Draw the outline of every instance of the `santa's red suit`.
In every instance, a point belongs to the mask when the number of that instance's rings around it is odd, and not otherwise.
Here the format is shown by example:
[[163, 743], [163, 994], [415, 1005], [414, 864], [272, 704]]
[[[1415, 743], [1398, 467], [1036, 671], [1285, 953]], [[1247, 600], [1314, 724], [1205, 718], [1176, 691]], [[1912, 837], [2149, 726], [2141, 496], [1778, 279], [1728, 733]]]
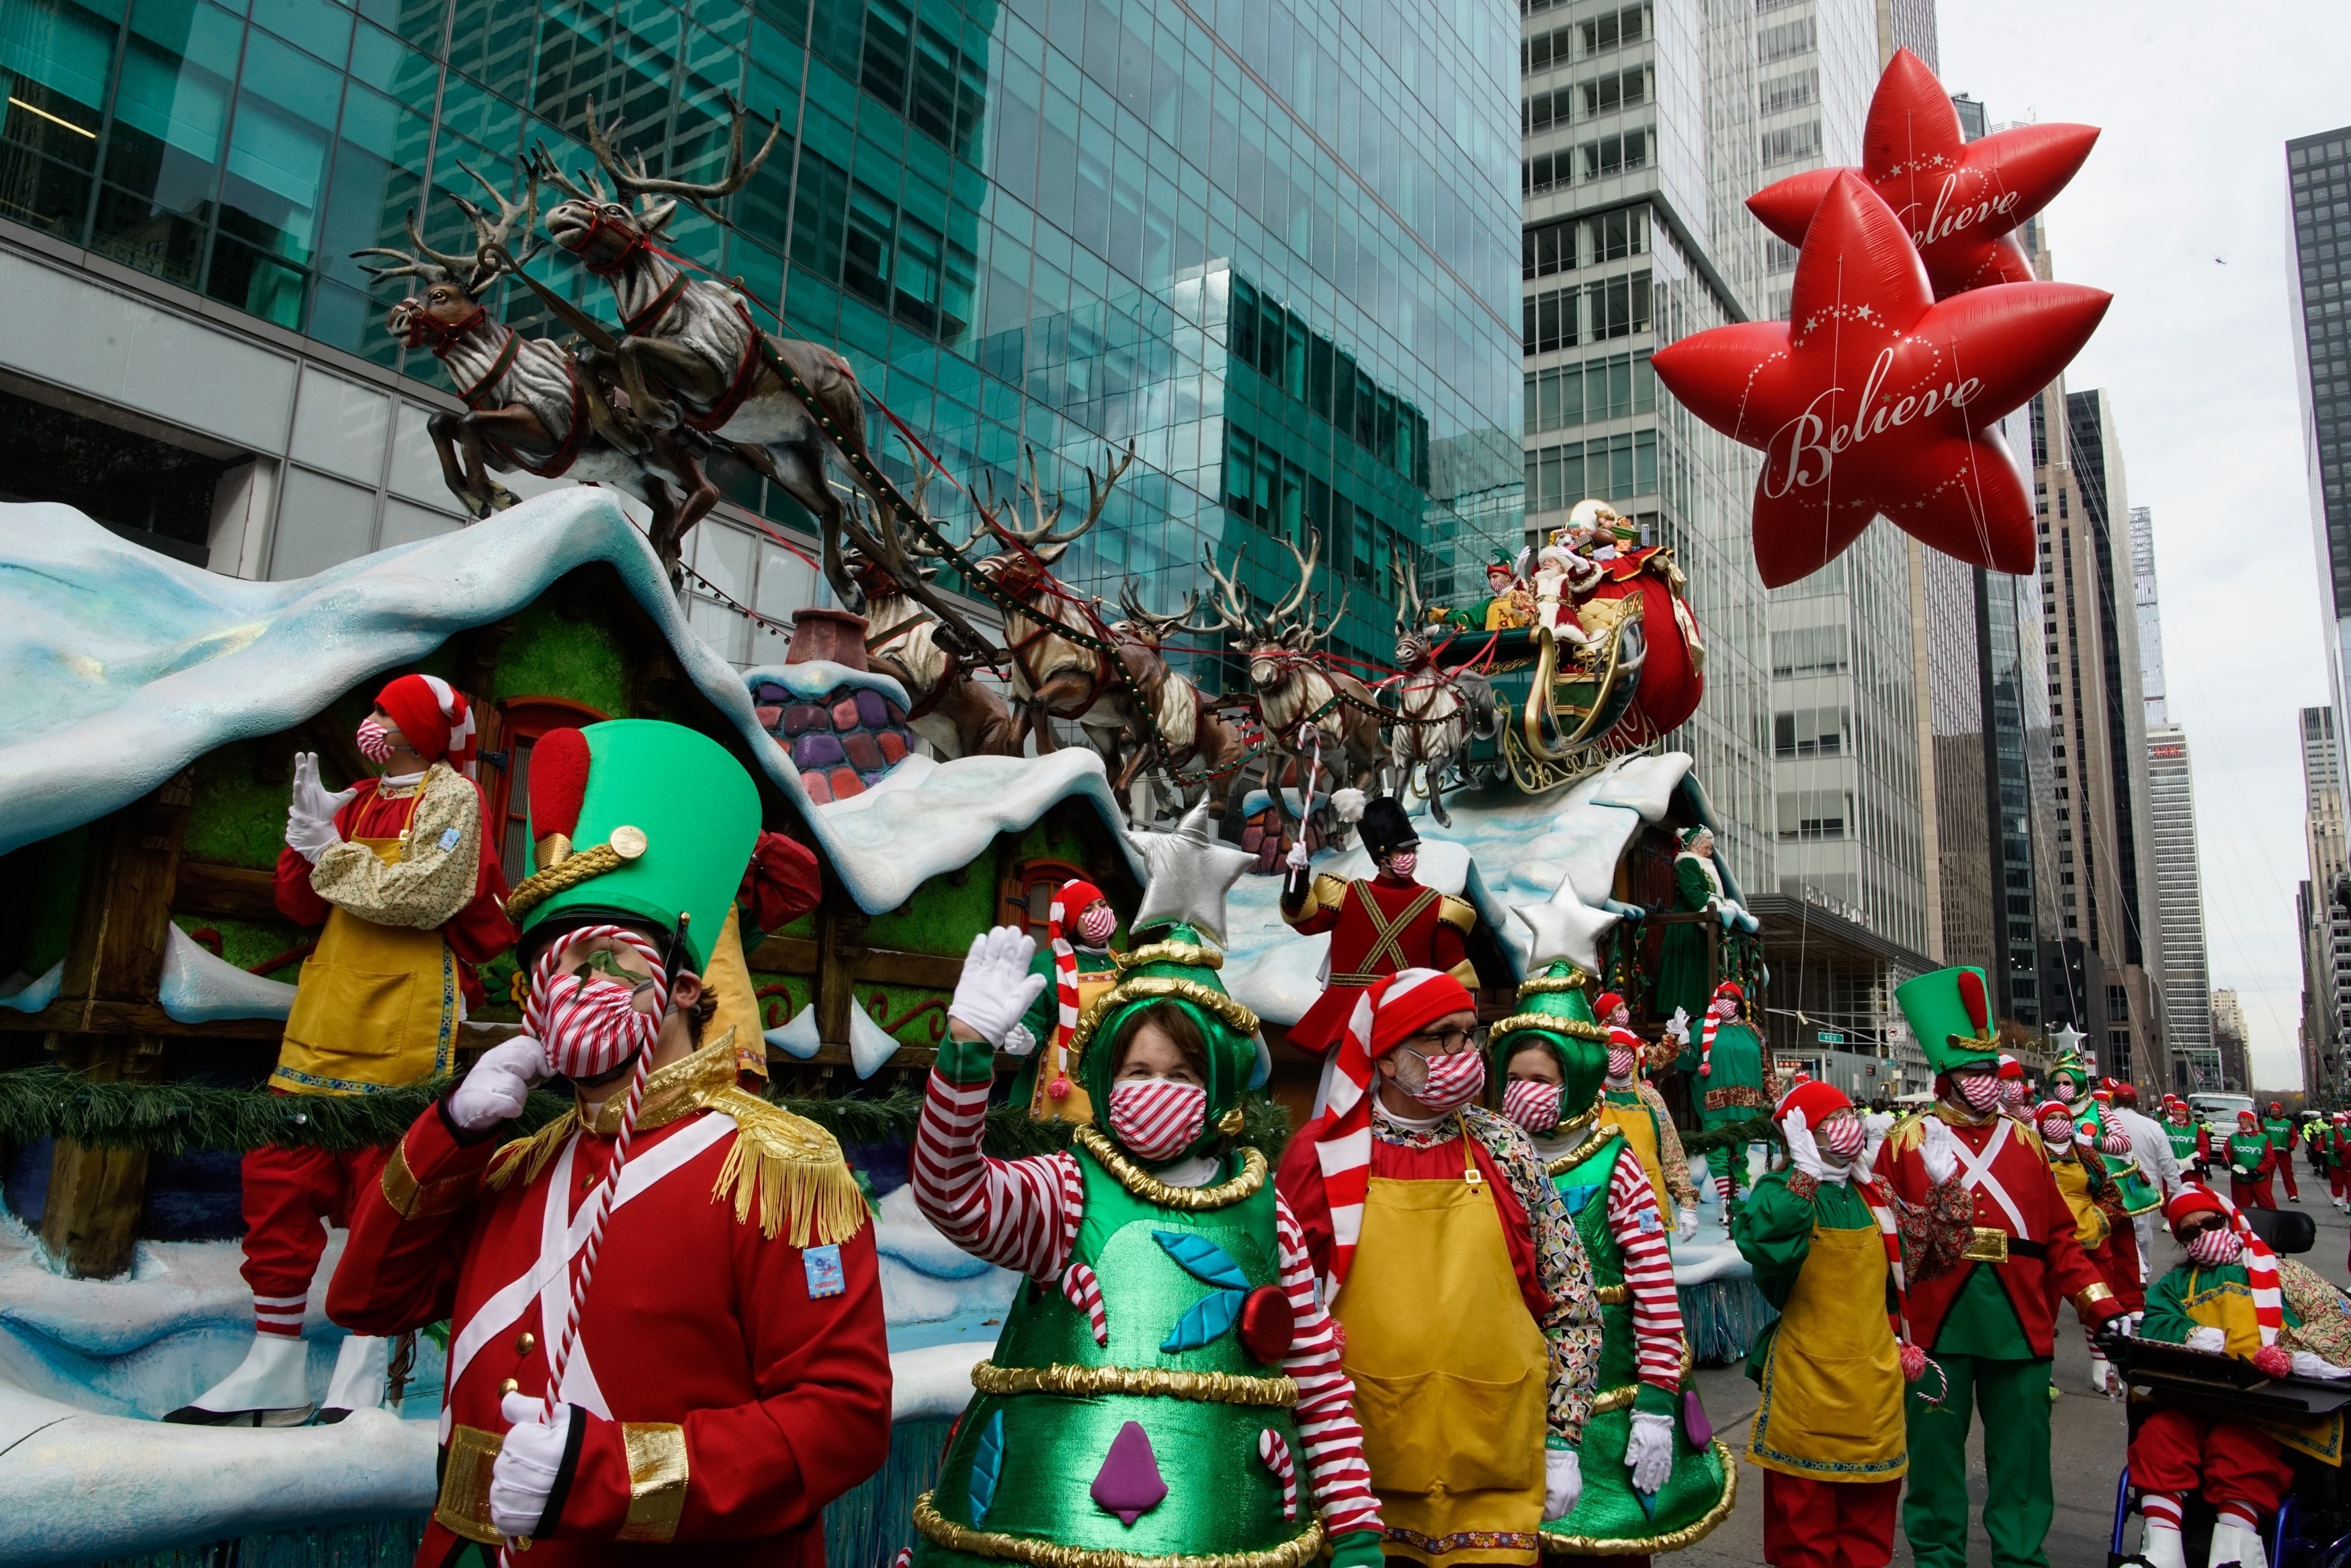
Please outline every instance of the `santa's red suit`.
[[1288, 1031], [1290, 1043], [1317, 1054], [1327, 1053], [1338, 1041], [1363, 988], [1404, 968], [1427, 968], [1449, 973], [1474, 990], [1479, 981], [1468, 956], [1466, 936], [1477, 920], [1473, 905], [1414, 881], [1382, 873], [1369, 880], [1344, 881], [1322, 874], [1312, 877], [1302, 904], [1296, 911], [1283, 907], [1285, 923], [1302, 935], [1331, 933], [1329, 972], [1324, 993]]
[[[609, 1563], [780, 1564], [823, 1568], [822, 1508], [879, 1468], [890, 1441], [891, 1378], [873, 1233], [831, 1137], [735, 1088], [733, 1040], [725, 1037], [653, 1075], [607, 1225], [560, 1394], [573, 1410], [570, 1444], [545, 1514], [555, 1522], [527, 1560], [537, 1568]], [[467, 1143], [438, 1103], [413, 1124], [353, 1216], [350, 1241], [329, 1293], [329, 1315], [360, 1333], [388, 1335], [448, 1318], [451, 1331], [438, 1504], [415, 1562], [438, 1568], [464, 1538], [494, 1544], [487, 1498], [509, 1390], [543, 1396], [550, 1346], [564, 1332], [586, 1198], [611, 1155], [621, 1097], [615, 1093], [588, 1134], [568, 1116], [528, 1141]]]

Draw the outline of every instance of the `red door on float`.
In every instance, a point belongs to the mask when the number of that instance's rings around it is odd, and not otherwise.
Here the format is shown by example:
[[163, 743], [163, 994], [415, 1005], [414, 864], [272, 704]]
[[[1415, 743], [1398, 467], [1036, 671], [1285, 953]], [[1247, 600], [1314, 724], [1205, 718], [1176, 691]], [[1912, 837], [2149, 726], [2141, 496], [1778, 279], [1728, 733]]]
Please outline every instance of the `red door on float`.
[[604, 721], [609, 716], [582, 704], [557, 696], [526, 695], [498, 701], [499, 733], [496, 738], [506, 764], [483, 783], [490, 810], [490, 821], [496, 826], [496, 842], [509, 886], [520, 882], [529, 870], [528, 824], [528, 771], [531, 750], [538, 739], [553, 729], [581, 727]]

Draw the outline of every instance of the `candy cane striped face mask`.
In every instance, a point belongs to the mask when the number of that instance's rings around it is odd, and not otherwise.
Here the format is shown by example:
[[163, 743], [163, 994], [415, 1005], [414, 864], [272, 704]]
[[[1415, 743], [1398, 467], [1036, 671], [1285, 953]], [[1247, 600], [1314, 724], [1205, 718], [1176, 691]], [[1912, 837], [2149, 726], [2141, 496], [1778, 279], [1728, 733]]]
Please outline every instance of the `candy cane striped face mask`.
[[367, 759], [380, 765], [388, 762], [392, 750], [386, 727], [379, 719], [371, 716], [359, 723], [355, 737], [356, 747]]
[[1206, 1124], [1207, 1091], [1203, 1086], [1168, 1079], [1151, 1078], [1119, 1081], [1113, 1085], [1110, 1095], [1110, 1129], [1118, 1143], [1144, 1160], [1153, 1162], [1171, 1159], [1199, 1138]]
[[1563, 1090], [1562, 1086], [1535, 1080], [1513, 1080], [1506, 1084], [1502, 1107], [1509, 1119], [1529, 1133], [1539, 1135], [1550, 1134], [1556, 1128], [1560, 1120]]
[[[667, 986], [660, 956], [650, 941], [622, 926], [600, 925], [579, 931], [542, 956], [534, 966], [524, 1022], [558, 1073], [575, 1080], [597, 1078], [616, 1070], [655, 1045], [667, 1008]], [[603, 952], [573, 957], [568, 967], [559, 968], [558, 961], [601, 938], [632, 949], [652, 972], [650, 977], [633, 975]], [[650, 1012], [636, 1007], [638, 994], [650, 989], [653, 1004]]]

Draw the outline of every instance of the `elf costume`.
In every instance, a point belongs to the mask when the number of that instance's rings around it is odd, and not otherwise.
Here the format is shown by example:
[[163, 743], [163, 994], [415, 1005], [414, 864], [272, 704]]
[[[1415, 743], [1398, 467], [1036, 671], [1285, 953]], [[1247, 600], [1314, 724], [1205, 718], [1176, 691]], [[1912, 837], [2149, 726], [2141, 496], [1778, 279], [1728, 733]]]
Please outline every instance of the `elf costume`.
[[2238, 1127], [2214, 1152], [2215, 1163], [2224, 1164], [2229, 1171], [2231, 1202], [2241, 1207], [2274, 1208], [2270, 1182], [2277, 1162], [2276, 1152], [2253, 1111], [2245, 1108], [2237, 1113]]
[[[482, 999], [472, 967], [507, 949], [516, 935], [498, 904], [506, 887], [496, 853], [483, 851], [481, 790], [474, 779], [475, 723], [467, 699], [437, 678], [410, 674], [389, 683], [374, 699], [408, 747], [429, 763], [421, 774], [361, 779], [339, 796], [324, 793], [312, 756], [296, 757], [296, 797], [276, 872], [275, 899], [281, 915], [303, 926], [324, 926], [299, 974], [270, 1090], [293, 1096], [371, 1094], [449, 1071], [466, 1001]], [[255, 1296], [256, 1338], [236, 1372], [164, 1419], [198, 1425], [291, 1425], [308, 1416], [302, 1322], [330, 1226], [348, 1225], [354, 1197], [374, 1184], [388, 1152], [264, 1145], [242, 1156], [243, 1275]], [[320, 1416], [323, 1423], [381, 1403], [389, 1351], [382, 1338], [357, 1334], [343, 1341]], [[384, 727], [372, 716], [361, 727], [362, 748], [388, 757]]]
[[2047, 1079], [2052, 1097], [2064, 1105], [2075, 1122], [2082, 1144], [2099, 1154], [2105, 1173], [2113, 1179], [2123, 1213], [2131, 1217], [2160, 1208], [2163, 1197], [2156, 1183], [2142, 1170], [2133, 1153], [2128, 1134], [2113, 1119], [2108, 1111], [2108, 1091], [2100, 1085], [2080, 1057], [2067, 1053], [2053, 1066]]
[[1090, 945], [1078, 928], [1081, 915], [1098, 903], [1108, 911], [1107, 899], [1092, 883], [1073, 878], [1057, 889], [1050, 912], [1048, 946], [1032, 958], [1031, 972], [1044, 976], [1047, 984], [1006, 1041], [1007, 1053], [1029, 1058], [1012, 1082], [1009, 1103], [1026, 1106], [1034, 1120], [1085, 1123], [1093, 1119], [1092, 1107], [1086, 1092], [1077, 1083], [1070, 1040], [1086, 1007], [1115, 985], [1119, 971], [1107, 935], [1100, 945]]
[[[1176, 923], [1121, 960], [1118, 983], [1084, 1009], [1070, 1047], [1101, 1124], [1081, 1125], [1069, 1152], [1006, 1162], [979, 1154], [993, 1054], [986, 1040], [952, 1039], [939, 1052], [918, 1128], [911, 1181], [921, 1210], [965, 1251], [1028, 1275], [945, 1458], [937, 1487], [915, 1504], [918, 1565], [1051, 1561], [1067, 1568], [1112, 1568], [1132, 1557], [1298, 1568], [1331, 1540], [1343, 1568], [1378, 1563], [1380, 1515], [1368, 1484], [1352, 1394], [1297, 1226], [1256, 1148], [1233, 1146], [1240, 1100], [1256, 1070], [1256, 1018], [1226, 993], [1216, 973], [1223, 959], [1193, 923]], [[1205, 1088], [1189, 1095], [1189, 1116], [1128, 1112], [1123, 1094], [1184, 1088], [1164, 1079], [1114, 1084], [1123, 1039], [1146, 1010], [1174, 1008], [1205, 1045]], [[973, 1032], [986, 1034], [989, 980], [977, 943], [951, 1015]]]
[[1904, 1525], [1919, 1568], [1965, 1568], [1968, 1528], [1967, 1436], [1973, 1410], [1981, 1408], [1987, 1431], [2000, 1437], [1986, 1446], [1990, 1490], [1982, 1519], [1996, 1564], [2045, 1565], [2043, 1544], [2053, 1512], [2048, 1391], [2056, 1300], [2064, 1293], [2086, 1321], [2120, 1313], [2111, 1289], [2078, 1244], [2075, 1218], [2053, 1177], [2037, 1134], [1998, 1110], [1997, 1041], [1981, 970], [1954, 967], [1920, 976], [1896, 988], [1896, 999], [1938, 1078], [1935, 1105], [1895, 1128], [1875, 1166], [1899, 1200], [1923, 1216], [1928, 1234], [1908, 1289], [1908, 1315], [1917, 1340], [1949, 1377], [1948, 1397], [1930, 1405], [1915, 1385], [1907, 1398], [1908, 1480]]
[[[1678, 1064], [1688, 1076], [1705, 1129], [1710, 1131], [1766, 1116], [1780, 1097], [1781, 1086], [1760, 1030], [1747, 1013], [1743, 988], [1727, 979], [1717, 987], [1700, 1021], [1695, 1045], [1686, 1040]], [[1728, 1228], [1732, 1200], [1746, 1180], [1748, 1145], [1721, 1145], [1707, 1154]]]
[[[679, 1033], [669, 988], [708, 967], [748, 863], [789, 868], [789, 913], [815, 904], [814, 857], [761, 842], [759, 793], [739, 762], [709, 737], [669, 723], [632, 719], [552, 732], [536, 743], [528, 787], [533, 873], [507, 900], [521, 926], [530, 1034], [496, 1048], [411, 1127], [360, 1206], [329, 1299], [329, 1315], [365, 1333], [390, 1333], [449, 1320], [438, 1502], [415, 1560], [421, 1568], [494, 1561], [502, 1534], [532, 1538], [531, 1564], [789, 1564], [822, 1568], [822, 1510], [880, 1466], [888, 1446], [891, 1383], [877, 1258], [862, 1197], [832, 1134], [740, 1089], [732, 1031], [709, 1032], [658, 1069], [638, 1026]], [[575, 1077], [576, 1106], [533, 1135], [501, 1145], [495, 1097], [504, 1071], [512, 1107], [551, 1064]], [[635, 952], [655, 978], [559, 959], [601, 943]], [[610, 1059], [633, 1070], [624, 1092]]]
[[2191, 1109], [2184, 1099], [2166, 1096], [2163, 1128], [2176, 1160], [2183, 1172], [2199, 1167], [2206, 1156], [2202, 1129], [2194, 1118]]
[[[1656, 983], [1650, 1005], [1652, 1017], [1671, 1017], [1677, 1009], [1696, 1019], [1709, 1003], [1708, 939], [1703, 922], [1667, 925], [1661, 939]], [[1729, 897], [1712, 852], [1698, 852], [1700, 843], [1712, 844], [1712, 831], [1700, 824], [1684, 831], [1676, 860], [1672, 913], [1695, 914], [1712, 906], [1725, 929], [1740, 920], [1751, 920], [1739, 903]], [[1761, 1115], [1770, 1104], [1767, 1101], [1754, 1113]]]
[[1597, 1110], [1600, 1125], [1614, 1125], [1640, 1163], [1654, 1191], [1656, 1207], [1669, 1228], [1677, 1226], [1687, 1213], [1693, 1227], [1697, 1194], [1688, 1174], [1687, 1157], [1662, 1097], [1646, 1081], [1641, 1071], [1650, 1050], [1649, 1043], [1625, 1025], [1630, 1012], [1620, 993], [1604, 991], [1587, 1009], [1579, 991], [1573, 1004], [1580, 1014], [1601, 1024], [1607, 1056], [1623, 1058], [1631, 1063], [1627, 1073], [1607, 1077], [1601, 1088]]
[[1420, 840], [1399, 802], [1381, 796], [1364, 802], [1358, 828], [1364, 849], [1379, 869], [1374, 878], [1347, 881], [1314, 873], [1302, 862], [1288, 869], [1279, 905], [1283, 921], [1301, 935], [1331, 933], [1323, 993], [1288, 1030], [1289, 1044], [1324, 1056], [1338, 1045], [1363, 989], [1404, 968], [1425, 967], [1449, 973], [1469, 988], [1479, 984], [1465, 942], [1478, 921], [1473, 904], [1419, 883], [1411, 874]]
[[[2118, 1185], [2095, 1149], [2085, 1145], [2073, 1131], [2072, 1108], [2052, 1099], [2032, 1109], [2031, 1121], [2040, 1135], [2052, 1175], [2075, 1219], [2075, 1239], [2126, 1312], [2140, 1311], [2145, 1301], [2136, 1230], [2121, 1202]], [[2090, 1382], [2093, 1392], [2109, 1393], [2115, 1375], [2086, 1318], [2083, 1321], [2091, 1353]]]
[[1473, 1051], [1443, 1052], [1432, 1060], [1455, 1064], [1423, 1088], [1456, 1108], [1409, 1119], [1387, 1103], [1403, 1081], [1384, 1079], [1378, 1064], [1440, 1020], [1474, 1009], [1469, 994], [1452, 976], [1408, 968], [1363, 991], [1329, 1077], [1330, 1101], [1285, 1149], [1279, 1179], [1325, 1278], [1323, 1298], [1344, 1330], [1346, 1366], [1356, 1385], [1371, 1471], [1387, 1529], [1385, 1554], [1431, 1564], [1535, 1563], [1545, 1516], [1572, 1514], [1602, 1346], [1598, 1309], [1580, 1235], [1525, 1133], [1468, 1102], [1484, 1084], [1484, 1060]]
[[2325, 1135], [2331, 1193], [2339, 1210], [2350, 1206], [2346, 1200], [2351, 1200], [2351, 1113], [2336, 1112], [2332, 1114], [2330, 1128]]
[[2283, 1179], [2285, 1197], [2290, 1201], [2299, 1202], [2299, 1193], [2293, 1155], [2297, 1144], [2298, 1129], [2294, 1121], [2287, 1116], [2281, 1102], [2273, 1101], [2269, 1105], [2267, 1116], [2262, 1119], [2262, 1126], [2276, 1156], [2275, 1168]]
[[1582, 1495], [1567, 1517], [1543, 1521], [1542, 1546], [1548, 1554], [1626, 1556], [1678, 1550], [1707, 1535], [1734, 1506], [1736, 1466], [1727, 1449], [1713, 1437], [1688, 1377], [1688, 1359], [1657, 1180], [1638, 1155], [1635, 1140], [1646, 1133], [1656, 1143], [1648, 1108], [1635, 1093], [1605, 1088], [1613, 1031], [1597, 1023], [1584, 999], [1589, 976], [1561, 958], [1519, 988], [1517, 1011], [1493, 1027], [1490, 1057], [1494, 1076], [1507, 1079], [1511, 1061], [1532, 1050], [1546, 1053], [1561, 1072], [1559, 1086], [1530, 1079], [1507, 1083], [1505, 1113], [1528, 1134], [1579, 1233], [1598, 1296], [1603, 1336], [1595, 1413], [1584, 1427], [1581, 1448]]
[[1780, 1314], [1758, 1337], [1746, 1365], [1760, 1392], [1746, 1457], [1764, 1472], [1764, 1560], [1777, 1568], [1880, 1568], [1891, 1559], [1897, 1499], [1908, 1464], [1903, 1406], [1904, 1381], [1923, 1368], [1925, 1359], [1908, 1345], [1900, 1239], [1894, 1195], [1871, 1175], [1865, 1132], [1856, 1124], [1843, 1160], [1823, 1157], [1820, 1130], [1831, 1117], [1855, 1109], [1835, 1086], [1810, 1082], [1788, 1092], [1776, 1114], [1803, 1162], [1765, 1173], [1736, 1218], [1732, 1234], [1759, 1289]]

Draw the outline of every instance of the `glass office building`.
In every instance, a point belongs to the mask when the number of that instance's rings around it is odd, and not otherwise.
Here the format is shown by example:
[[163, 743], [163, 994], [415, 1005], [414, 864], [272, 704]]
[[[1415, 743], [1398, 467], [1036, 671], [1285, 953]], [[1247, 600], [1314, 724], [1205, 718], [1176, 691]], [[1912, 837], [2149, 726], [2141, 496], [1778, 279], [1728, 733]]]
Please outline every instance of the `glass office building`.
[[[834, 345], [968, 490], [1008, 489], [1033, 448], [1049, 486], [1083, 497], [1083, 467], [1132, 441], [1138, 461], [1064, 576], [1098, 592], [1132, 572], [1157, 605], [1200, 583], [1204, 550], [1271, 593], [1290, 580], [1282, 541], [1322, 536], [1325, 603], [1353, 591], [1340, 651], [1385, 655], [1393, 562], [1415, 563], [1434, 597], [1448, 592], [1455, 563], [1520, 540], [1510, 94], [1517, 18], [1500, 0], [1310, 7], [1282, 0], [15, 0], [0, 11], [7, 107], [0, 154], [0, 266], [47, 314], [28, 343], [0, 342], [0, 394], [191, 455], [172, 507], [87, 486], [94, 516], [225, 570], [287, 577], [457, 521], [422, 435], [427, 408], [456, 406], [429, 355], [400, 349], [381, 325], [398, 287], [370, 286], [350, 252], [408, 245], [402, 220], [415, 207], [435, 248], [472, 248], [453, 196], [481, 195], [467, 169], [510, 191], [534, 145], [582, 170], [590, 106], [653, 173], [707, 180], [725, 169], [730, 98], [781, 134], [721, 223], [683, 208], [665, 243], [739, 287], [788, 333]], [[696, 570], [746, 602], [775, 609], [745, 522], [802, 520], [746, 469], [721, 467], [731, 505], [696, 547]], [[609, 322], [606, 285], [551, 248], [532, 273]], [[515, 282], [485, 301], [518, 328], [565, 335]], [[874, 420], [884, 465], [909, 473], [907, 445]], [[971, 504], [945, 483], [930, 497], [947, 517]], [[39, 486], [15, 464], [0, 490]], [[108, 360], [126, 334], [148, 347]]]

